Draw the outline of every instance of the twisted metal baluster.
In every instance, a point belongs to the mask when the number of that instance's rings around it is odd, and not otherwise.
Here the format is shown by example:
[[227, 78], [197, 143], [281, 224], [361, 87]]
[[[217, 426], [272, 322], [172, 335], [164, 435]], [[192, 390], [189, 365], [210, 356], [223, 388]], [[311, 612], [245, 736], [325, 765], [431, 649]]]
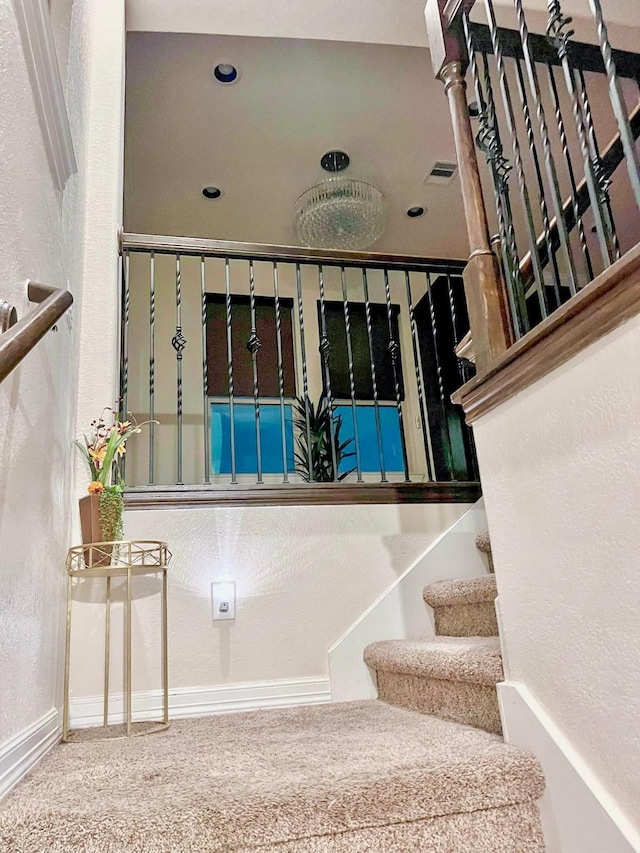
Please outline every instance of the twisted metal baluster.
[[148, 479], [149, 485], [153, 485], [155, 480], [155, 466], [154, 462], [155, 446], [155, 331], [155, 252], [150, 252], [149, 311], [149, 421], [149, 472]]
[[[327, 331], [325, 307], [325, 299], [323, 266], [319, 264], [318, 268], [321, 322], [321, 338], [319, 347], [324, 369], [324, 377], [328, 408], [329, 408], [331, 455], [332, 459], [332, 478], [335, 483], [338, 479], [336, 449], [336, 443], [333, 402], [333, 398], [331, 388], [329, 358], [331, 350], [331, 345], [327, 335]], [[310, 455], [312, 451], [310, 446], [308, 449]]]
[[617, 123], [621, 139], [630, 180], [638, 208], [640, 209], [640, 155], [636, 146], [628, 119], [624, 98], [618, 77], [612, 49], [602, 11], [600, 0], [589, 0], [590, 6], [596, 22], [598, 37], [609, 84], [610, 98]]
[[234, 391], [233, 357], [232, 340], [232, 308], [230, 274], [230, 260], [227, 256], [225, 259], [225, 296], [226, 318], [227, 358], [228, 389], [229, 397], [230, 432], [231, 484], [237, 483], [236, 462], [235, 406]]
[[[305, 428], [307, 448], [311, 448], [312, 441], [310, 420], [308, 386], [308, 376], [306, 354], [306, 346], [303, 303], [301, 272], [300, 264], [296, 264], [296, 288], [298, 308], [298, 314], [300, 334], [300, 342], [302, 366], [303, 386], [303, 396], [305, 403]], [[309, 482], [313, 482], [315, 479], [313, 468], [312, 454], [309, 451], [308, 458], [308, 472]]]
[[349, 380], [350, 384], [350, 393], [354, 433], [354, 443], [356, 459], [357, 482], [362, 482], [362, 472], [358, 424], [357, 419], [357, 410], [355, 380], [351, 333], [350, 317], [345, 268], [341, 265], [341, 284], [343, 299], [343, 308], [345, 324]]
[[210, 481], [209, 410], [208, 387], [207, 330], [207, 299], [206, 286], [205, 257], [201, 255], [200, 262], [201, 292], [201, 313], [202, 335], [202, 371], [203, 393], [203, 414], [204, 446], [204, 481], [207, 485]]
[[442, 371], [438, 349], [438, 339], [436, 315], [432, 292], [432, 282], [431, 275], [428, 271], [426, 274], [427, 294], [430, 316], [431, 328], [434, 347], [434, 355], [440, 400], [441, 408], [447, 440], [447, 447], [445, 455], [445, 459], [450, 474], [450, 478], [453, 479], [453, 462], [451, 454], [451, 439], [445, 401], [445, 395]]
[[181, 273], [181, 262], [180, 255], [176, 254], [176, 330], [172, 342], [176, 355], [177, 391], [177, 485], [183, 485], [183, 389], [182, 354], [187, 342], [182, 330], [182, 296]]
[[561, 104], [556, 82], [554, 69], [552, 65], [548, 63], [547, 67], [551, 93], [553, 98], [555, 114], [563, 153], [571, 186], [571, 199], [574, 218], [578, 228], [581, 248], [589, 281], [593, 279], [594, 274], [583, 221], [580, 211], [577, 196], [577, 184], [567, 138], [566, 130], [562, 113]]
[[[544, 239], [547, 250], [547, 256], [553, 267], [553, 283], [556, 300], [556, 307], [560, 306], [561, 302], [560, 289], [560, 277], [555, 248], [552, 243], [550, 222], [545, 193], [545, 189], [535, 139], [520, 58], [516, 58], [514, 62], [516, 70], [517, 87], [523, 110], [526, 132], [531, 156], [534, 166], [538, 191], [538, 197], [542, 218]], [[542, 288], [547, 305], [546, 291], [543, 284]]]
[[[563, 15], [559, 0], [548, 0], [549, 19], [547, 26], [547, 39], [556, 50], [560, 59], [566, 86], [571, 99], [573, 116], [578, 136], [583, 162], [586, 181], [601, 252], [605, 268], [613, 262], [613, 253], [610, 237], [601, 203], [599, 184], [592, 160], [588, 136], [575, 78], [568, 58], [568, 43], [574, 31], [569, 29], [572, 19]], [[565, 222], [562, 216], [557, 222]]]
[[277, 262], [273, 261], [273, 276], [275, 308], [276, 328], [277, 352], [278, 366], [278, 377], [280, 404], [283, 471], [283, 483], [289, 482], [286, 437], [286, 427], [284, 393], [284, 371], [282, 349], [281, 324], [281, 318], [279, 294], [278, 281], [278, 273]]
[[385, 469], [384, 456], [380, 415], [378, 393], [374, 351], [373, 346], [373, 336], [367, 272], [366, 268], [362, 269], [364, 299], [365, 303], [365, 312], [372, 383], [372, 390], [374, 405], [374, 412], [376, 427], [376, 434], [380, 463], [381, 482], [388, 482]]
[[398, 415], [403, 456], [405, 482], [410, 482], [405, 432], [404, 427], [403, 410], [397, 363], [398, 357], [400, 354], [400, 344], [394, 339], [393, 320], [393, 313], [388, 272], [388, 268], [384, 268], [383, 271], [388, 324], [389, 342], [387, 349], [391, 356], [396, 402], [396, 407]]
[[495, 109], [486, 54], [483, 54], [487, 87], [487, 102], [485, 100], [476, 59], [476, 52], [468, 16], [465, 12], [462, 18], [469, 60], [476, 97], [480, 111], [479, 116], [480, 129], [476, 138], [477, 147], [483, 152], [490, 167], [494, 188], [494, 197], [501, 241], [504, 250], [501, 258], [512, 320], [520, 335], [525, 333], [529, 327], [519, 266], [520, 262], [516, 240], [509, 192], [508, 175], [511, 168], [508, 161], [504, 156]]
[[606, 218], [607, 227], [610, 235], [612, 248], [616, 259], [622, 257], [613, 214], [609, 190], [611, 183], [611, 179], [607, 177], [603, 167], [596, 135], [586, 83], [583, 71], [579, 68], [578, 75], [580, 83], [579, 88], [580, 98], [592, 156], [592, 160], [596, 177], [600, 191], [600, 196]]
[[247, 347], [252, 359], [253, 390], [254, 404], [254, 416], [256, 436], [257, 476], [258, 485], [263, 482], [261, 447], [261, 433], [259, 389], [257, 356], [262, 344], [257, 333], [255, 289], [255, 284], [253, 260], [249, 260], [250, 314], [250, 321], [251, 325], [250, 336], [247, 342]]
[[[423, 383], [419, 347], [419, 342], [417, 326], [415, 318], [409, 271], [405, 271], [405, 280], [413, 348], [413, 352], [421, 422], [427, 468], [427, 476], [430, 481], [435, 480], [434, 474], [433, 451], [426, 407], [423, 390]], [[427, 285], [429, 284], [427, 272]]]
[[[524, 58], [530, 89], [534, 104], [541, 136], [547, 177], [551, 191], [556, 214], [559, 239], [566, 259], [569, 277], [569, 289], [572, 294], [577, 293], [577, 279], [573, 255], [566, 226], [555, 162], [552, 152], [545, 112], [542, 102], [535, 64], [529, 42], [529, 34], [523, 9], [522, 0], [514, 0]], [[495, 17], [492, 10], [492, 26], [495, 26]], [[487, 7], [491, 6], [490, 0], [485, 0]]]

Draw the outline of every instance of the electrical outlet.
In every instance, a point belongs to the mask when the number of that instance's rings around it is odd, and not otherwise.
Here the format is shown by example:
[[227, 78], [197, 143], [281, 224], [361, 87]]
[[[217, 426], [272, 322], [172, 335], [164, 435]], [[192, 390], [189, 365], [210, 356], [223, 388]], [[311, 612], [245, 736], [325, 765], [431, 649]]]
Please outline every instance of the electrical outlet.
[[228, 581], [226, 582], [212, 582], [211, 587], [212, 609], [212, 616], [214, 621], [223, 620], [235, 620], [236, 598], [235, 582]]

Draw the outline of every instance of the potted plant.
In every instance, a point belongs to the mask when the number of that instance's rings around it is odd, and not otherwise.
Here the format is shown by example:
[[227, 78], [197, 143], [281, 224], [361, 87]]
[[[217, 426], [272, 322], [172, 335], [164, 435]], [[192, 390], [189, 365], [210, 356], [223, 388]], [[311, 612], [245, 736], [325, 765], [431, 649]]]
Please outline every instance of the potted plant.
[[[316, 406], [306, 397], [296, 397], [294, 409], [294, 423], [297, 430], [295, 459], [298, 472], [305, 481], [324, 482], [342, 481], [353, 472], [353, 468], [339, 474], [340, 464], [344, 459], [354, 456], [353, 452], [346, 451], [353, 442], [352, 438], [341, 442], [340, 435], [342, 424], [342, 416], [333, 416], [327, 399], [323, 395]], [[337, 470], [334, 472], [334, 459]]]
[[[121, 475], [119, 464], [126, 451], [126, 443], [133, 434], [141, 432], [141, 427], [147, 423], [137, 424], [135, 419], [119, 421], [113, 409], [105, 408], [100, 416], [91, 422], [89, 434], [83, 434], [83, 440], [75, 442], [88, 464], [91, 477], [86, 496], [79, 500], [83, 544], [116, 541], [122, 539], [124, 502], [123, 497], [124, 481]], [[104, 562], [108, 561], [111, 548], [105, 550]]]

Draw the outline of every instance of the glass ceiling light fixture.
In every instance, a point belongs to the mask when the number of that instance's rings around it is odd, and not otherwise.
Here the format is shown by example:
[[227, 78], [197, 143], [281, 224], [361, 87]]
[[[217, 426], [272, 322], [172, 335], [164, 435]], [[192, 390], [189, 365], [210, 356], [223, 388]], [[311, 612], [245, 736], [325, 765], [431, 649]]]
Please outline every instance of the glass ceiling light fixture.
[[371, 247], [382, 235], [386, 226], [386, 206], [382, 192], [368, 182], [339, 174], [349, 166], [349, 156], [343, 151], [329, 151], [321, 158], [321, 166], [330, 176], [304, 192], [296, 201], [294, 211], [294, 228], [296, 236], [301, 244], [308, 247], [359, 251]]

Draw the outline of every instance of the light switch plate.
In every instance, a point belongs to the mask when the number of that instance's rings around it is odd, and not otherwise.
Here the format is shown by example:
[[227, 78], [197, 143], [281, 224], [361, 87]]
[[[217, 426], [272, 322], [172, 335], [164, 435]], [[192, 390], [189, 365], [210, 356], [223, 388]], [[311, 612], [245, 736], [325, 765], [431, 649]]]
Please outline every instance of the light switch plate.
[[236, 595], [235, 582], [231, 581], [223, 582], [212, 582], [211, 587], [212, 609], [212, 616], [214, 621], [227, 620], [234, 620], [236, 608]]

